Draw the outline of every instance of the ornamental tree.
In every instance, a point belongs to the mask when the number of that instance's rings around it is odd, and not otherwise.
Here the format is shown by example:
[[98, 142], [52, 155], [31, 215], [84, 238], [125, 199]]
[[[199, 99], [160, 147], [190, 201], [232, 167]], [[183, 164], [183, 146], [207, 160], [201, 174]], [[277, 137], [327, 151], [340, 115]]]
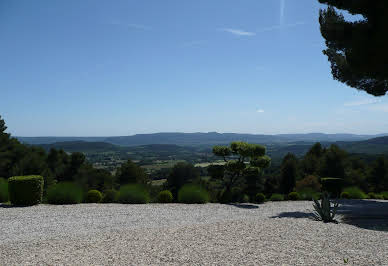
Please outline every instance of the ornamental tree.
[[[213, 154], [220, 157], [224, 160], [225, 164], [221, 166], [216, 167], [215, 175], [212, 175], [213, 178], [221, 180], [224, 187], [227, 192], [230, 192], [234, 187], [245, 183], [246, 175], [251, 177], [251, 173], [256, 171], [260, 173], [262, 169], [269, 167], [271, 160], [266, 154], [266, 150], [265, 146], [254, 144], [249, 144], [245, 142], [233, 142], [228, 146], [213, 146]], [[260, 177], [259, 173], [256, 177]]]

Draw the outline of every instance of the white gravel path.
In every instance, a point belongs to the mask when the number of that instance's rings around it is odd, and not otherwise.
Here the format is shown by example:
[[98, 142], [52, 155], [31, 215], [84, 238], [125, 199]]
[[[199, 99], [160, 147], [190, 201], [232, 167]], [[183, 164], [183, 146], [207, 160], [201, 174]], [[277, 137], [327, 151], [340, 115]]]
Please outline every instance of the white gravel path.
[[388, 232], [367, 229], [343, 223], [337, 224], [326, 224], [308, 219], [305, 214], [312, 211], [312, 202], [271, 202], [261, 205], [236, 206], [215, 204], [197, 205], [169, 204], [127, 205], [115, 204], [86, 204], [67, 206], [42, 205], [24, 208], [0, 208], [0, 265], [143, 265], [168, 264], [205, 265], [209, 264], [220, 265], [344, 265], [343, 259], [348, 257], [350, 265], [388, 265]]

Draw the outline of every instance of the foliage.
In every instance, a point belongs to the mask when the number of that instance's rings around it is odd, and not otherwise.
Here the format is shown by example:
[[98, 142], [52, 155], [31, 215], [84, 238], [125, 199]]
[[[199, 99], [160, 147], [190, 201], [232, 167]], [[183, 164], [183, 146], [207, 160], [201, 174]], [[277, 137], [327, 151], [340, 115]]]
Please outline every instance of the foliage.
[[116, 190], [112, 189], [108, 189], [108, 190], [103, 191], [102, 203], [112, 203], [117, 202], [118, 198], [118, 192]]
[[346, 189], [345, 187], [343, 191], [348, 193], [350, 198], [353, 199], [366, 199], [367, 197], [367, 195], [361, 190], [357, 187], [347, 187]]
[[336, 178], [344, 178], [345, 174], [345, 163], [347, 156], [348, 156], [346, 152], [338, 147], [339, 146], [332, 144], [325, 152], [323, 156], [321, 164], [320, 175], [322, 176], [326, 176]]
[[0, 178], [0, 203], [3, 202], [7, 202], [8, 200], [8, 181], [6, 179], [2, 178]]
[[322, 191], [327, 192], [333, 196], [336, 197], [338, 197], [342, 191], [343, 183], [343, 179], [339, 178], [335, 178], [327, 177], [325, 178], [321, 178], [322, 187]]
[[370, 186], [370, 190], [377, 192], [382, 191], [388, 189], [388, 160], [381, 156], [373, 163], [372, 168], [368, 177], [368, 182]]
[[321, 185], [317, 176], [313, 175], [307, 175], [306, 177], [296, 182], [296, 191], [302, 191], [306, 189], [311, 189], [314, 191], [320, 191], [321, 189]]
[[272, 201], [283, 201], [284, 199], [284, 195], [275, 193], [273, 194], [272, 194], [269, 200]]
[[190, 184], [186, 184], [188, 185], [184, 185], [179, 191], [178, 194], [178, 200], [179, 202], [188, 204], [192, 204], [196, 203], [201, 204], [207, 203], [209, 200], [209, 196], [207, 191], [199, 186]]
[[338, 202], [335, 202], [332, 207], [332, 205], [328, 192], [324, 192], [322, 196], [321, 203], [318, 200], [314, 199], [314, 203], [313, 206], [315, 210], [313, 214], [314, 214], [314, 218], [319, 221], [322, 221], [326, 223], [333, 222], [333, 223], [337, 223], [337, 222], [334, 218], [336, 214], [339, 205]]
[[127, 162], [123, 164], [117, 169], [116, 178], [117, 182], [121, 185], [130, 184], [141, 184], [146, 185], [149, 181], [148, 177], [142, 168], [137, 165], [130, 160], [127, 161]]
[[265, 195], [262, 193], [257, 193], [255, 199], [256, 199], [256, 203], [264, 203], [266, 199]]
[[[321, 28], [321, 33], [325, 40], [327, 48], [324, 52], [331, 64], [333, 78], [347, 85], [366, 92], [375, 96], [380, 96], [385, 95], [388, 90], [388, 72], [386, 69], [386, 63], [388, 60], [388, 53], [386, 47], [382, 44], [387, 42], [386, 28], [388, 27], [388, 23], [386, 19], [388, 7], [387, 1], [383, 0], [361, 0], [355, 1], [333, 0], [319, 0], [319, 3], [328, 4], [327, 8], [320, 11], [319, 21]], [[346, 20], [340, 10], [361, 17], [356, 21], [352, 21]]]
[[381, 192], [381, 196], [382, 195], [384, 200], [388, 200], [388, 191], [383, 191], [385, 192]]
[[120, 203], [129, 204], [145, 204], [149, 202], [150, 201], [150, 197], [148, 192], [145, 186], [141, 184], [128, 184], [130, 185], [125, 185], [120, 188], [118, 200]]
[[161, 203], [171, 203], [173, 201], [173, 197], [172, 193], [168, 190], [163, 190], [165, 191], [161, 191], [158, 195], [158, 202]]
[[287, 194], [291, 192], [294, 188], [296, 184], [296, 180], [298, 175], [298, 161], [294, 154], [288, 153], [284, 158], [282, 162], [281, 169], [281, 189], [283, 194]]
[[250, 199], [248, 195], [247, 194], [243, 194], [240, 201], [242, 203], [246, 203], [250, 202]]
[[86, 201], [89, 203], [100, 203], [102, 200], [102, 195], [100, 191], [96, 190], [89, 190], [87, 194]]
[[8, 179], [8, 183], [9, 199], [13, 205], [23, 205], [28, 206], [38, 204], [42, 202], [43, 190], [44, 180], [42, 176], [34, 176], [18, 176], [12, 177]]
[[82, 188], [75, 184], [70, 182], [60, 182], [48, 188], [47, 193], [47, 200], [49, 204], [63, 205], [64, 204], [77, 204], [82, 202], [83, 197], [83, 193]]
[[176, 197], [177, 199], [177, 195], [180, 188], [185, 184], [193, 182], [199, 178], [199, 171], [192, 164], [183, 162], [179, 162], [173, 167], [168, 177], [167, 181], [167, 185], [169, 189], [172, 193], [175, 199]]
[[301, 198], [298, 192], [290, 192], [288, 195], [288, 199], [293, 201], [300, 200]]
[[341, 193], [340, 197], [343, 199], [350, 199], [351, 197], [349, 193], [349, 192], [344, 191], [344, 192]]
[[319, 199], [321, 195], [319, 192], [317, 192], [310, 188], [305, 188], [297, 192], [299, 193], [301, 199], [304, 200], [308, 200]]

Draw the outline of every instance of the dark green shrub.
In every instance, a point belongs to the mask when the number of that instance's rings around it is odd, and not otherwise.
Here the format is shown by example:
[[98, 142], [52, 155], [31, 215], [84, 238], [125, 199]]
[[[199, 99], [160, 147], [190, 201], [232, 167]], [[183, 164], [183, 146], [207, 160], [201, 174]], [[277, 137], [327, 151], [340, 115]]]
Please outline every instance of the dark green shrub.
[[90, 203], [100, 203], [102, 199], [102, 195], [100, 191], [96, 190], [89, 190], [87, 194], [87, 202]]
[[266, 198], [264, 194], [262, 193], [257, 193], [255, 199], [256, 199], [256, 203], [259, 203], [260, 204], [265, 202]]
[[118, 198], [118, 192], [116, 190], [110, 189], [111, 190], [106, 190], [103, 192], [102, 203], [112, 203], [117, 202]]
[[244, 203], [249, 203], [250, 199], [248, 195], [247, 194], [243, 194], [242, 197], [241, 201], [239, 202]]
[[310, 200], [310, 201], [314, 199], [318, 200], [320, 197], [320, 193], [313, 190], [314, 189], [309, 188], [305, 188], [302, 190], [298, 191], [299, 194], [301, 199], [304, 200]]
[[171, 203], [173, 201], [173, 197], [172, 193], [168, 190], [163, 190], [165, 191], [161, 191], [158, 195], [158, 202], [161, 203]]
[[381, 196], [382, 195], [384, 200], [388, 200], [388, 191], [383, 191], [385, 192], [381, 192]]
[[341, 194], [341, 198], [344, 199], [350, 199], [350, 194], [347, 192], [342, 192]]
[[77, 204], [82, 202], [83, 196], [82, 188], [81, 188], [75, 184], [68, 182], [63, 182], [54, 185], [48, 188], [47, 193], [47, 202], [50, 204], [55, 204], [59, 205], [66, 204]]
[[206, 203], [209, 201], [209, 197], [208, 192], [204, 189], [196, 185], [185, 185], [179, 190], [178, 195], [178, 201], [182, 203], [192, 204], [197, 203], [201, 204]]
[[0, 203], [3, 202], [7, 202], [8, 200], [8, 181], [6, 179], [2, 178], [0, 178]]
[[130, 185], [125, 185], [120, 188], [118, 201], [121, 203], [128, 204], [145, 204], [149, 202], [150, 201], [150, 197], [148, 192], [144, 185], [136, 184], [128, 184]]
[[13, 205], [21, 205], [28, 206], [38, 204], [42, 202], [44, 180], [42, 176], [36, 176], [30, 175], [32, 176], [17, 176], [9, 178], [8, 182], [8, 186], [9, 198]]
[[322, 187], [322, 191], [324, 191], [328, 192], [331, 197], [337, 197], [341, 194], [343, 186], [343, 179], [339, 178], [332, 178], [328, 177], [326, 178], [321, 178]]
[[231, 203], [233, 200], [233, 195], [231, 191], [226, 189], [222, 191], [220, 195], [219, 202], [224, 204], [229, 203]]
[[367, 195], [368, 198], [371, 199], [376, 199], [376, 194], [373, 192], [369, 192]]
[[288, 199], [292, 201], [300, 200], [300, 196], [298, 192], [290, 192], [288, 195]]
[[271, 195], [270, 200], [271, 201], [283, 201], [284, 199], [284, 195], [275, 193]]
[[343, 191], [348, 193], [350, 198], [353, 199], [366, 199], [367, 197], [367, 196], [362, 190], [357, 187], [348, 187], [344, 189], [345, 190]]
[[384, 196], [381, 194], [376, 194], [375, 197], [375, 199], [382, 200], [384, 200]]

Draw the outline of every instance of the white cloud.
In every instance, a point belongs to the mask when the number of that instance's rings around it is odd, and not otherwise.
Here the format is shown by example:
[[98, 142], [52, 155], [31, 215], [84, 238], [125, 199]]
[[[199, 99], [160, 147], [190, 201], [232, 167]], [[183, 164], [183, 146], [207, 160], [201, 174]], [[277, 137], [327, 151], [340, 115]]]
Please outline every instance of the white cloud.
[[347, 107], [352, 107], [357, 106], [368, 105], [378, 103], [381, 101], [379, 99], [371, 98], [363, 98], [365, 99], [354, 100], [356, 101], [348, 102], [344, 103], [344, 106]]
[[307, 24], [304, 22], [297, 22], [295, 23], [288, 24], [276, 25], [267, 27], [259, 29], [258, 32], [266, 32], [270, 31], [286, 29], [287, 28], [291, 28]]
[[255, 112], [260, 113], [264, 113], [264, 110], [263, 109], [259, 109]]
[[229, 33], [230, 33], [234, 35], [241, 36], [253, 36], [257, 34], [253, 32], [250, 32], [238, 29], [226, 28], [221, 30]]

